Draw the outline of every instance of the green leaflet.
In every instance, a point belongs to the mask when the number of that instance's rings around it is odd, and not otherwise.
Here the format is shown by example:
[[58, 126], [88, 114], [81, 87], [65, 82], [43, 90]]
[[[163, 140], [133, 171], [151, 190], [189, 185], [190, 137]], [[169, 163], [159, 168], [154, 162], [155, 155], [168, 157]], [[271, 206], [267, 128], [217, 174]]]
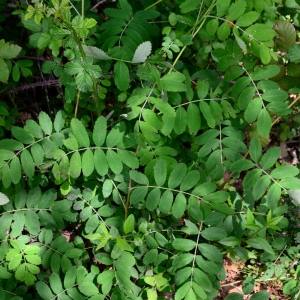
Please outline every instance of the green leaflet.
[[108, 134], [106, 138], [106, 143], [107, 147], [111, 148], [116, 146], [120, 141], [121, 143], [122, 137], [123, 139], [124, 132], [121, 132], [119, 128], [112, 128]]
[[185, 130], [187, 122], [187, 114], [186, 110], [182, 107], [179, 107], [176, 111], [176, 115], [175, 119], [174, 130], [176, 134], [182, 134]]
[[216, 227], [210, 227], [205, 229], [201, 232], [201, 236], [207, 240], [214, 241], [218, 241], [226, 237], [227, 235], [226, 231], [224, 229]]
[[215, 121], [213, 117], [209, 106], [205, 101], [201, 101], [200, 104], [200, 110], [202, 113], [205, 119], [206, 120], [209, 127], [214, 128], [215, 126]]
[[231, 166], [231, 171], [234, 172], [234, 171], [239, 172], [247, 170], [253, 167], [254, 167], [254, 166], [253, 162], [252, 162], [248, 160], [243, 159], [239, 160], [236, 160]]
[[198, 171], [196, 170], [191, 170], [193, 171], [189, 171], [185, 176], [180, 186], [180, 190], [183, 191], [185, 191], [190, 189], [195, 186], [198, 182], [200, 178], [200, 175]]
[[217, 9], [217, 13], [219, 17], [221, 17], [225, 15], [225, 13], [226, 15], [230, 6], [230, 2], [232, 1], [228, 0], [217, 0], [217, 5], [216, 3]]
[[80, 176], [81, 172], [81, 157], [79, 153], [80, 152], [74, 152], [71, 157], [70, 162], [70, 169], [69, 169], [71, 177], [76, 178], [78, 178]]
[[176, 197], [175, 198], [174, 202], [172, 206], [172, 215], [175, 217], [173, 218], [179, 219], [182, 217], [186, 209], [186, 205], [187, 203], [185, 195], [182, 193], [178, 193]]
[[262, 98], [266, 101], [271, 102], [276, 101], [283, 101], [287, 100], [288, 96], [288, 94], [284, 91], [276, 89], [274, 90], [269, 90], [265, 91], [265, 92], [262, 96]]
[[98, 294], [99, 292], [98, 288], [91, 282], [87, 282], [85, 281], [80, 283], [79, 283], [78, 287], [81, 293], [83, 293], [85, 295], [90, 297], [91, 296]]
[[39, 115], [39, 122], [42, 129], [46, 135], [51, 135], [53, 126], [52, 122], [50, 118], [45, 112], [41, 112]]
[[206, 81], [200, 81], [200, 79], [197, 83], [197, 94], [199, 98], [200, 99], [204, 99], [207, 95], [209, 91], [209, 83]]
[[160, 199], [159, 206], [160, 211], [163, 213], [168, 214], [170, 212], [173, 201], [173, 194], [170, 190], [166, 190], [162, 195]]
[[60, 110], [61, 111], [58, 111], [55, 117], [54, 124], [54, 128], [57, 133], [59, 133], [64, 126], [65, 122], [65, 115], [64, 111]]
[[88, 147], [90, 146], [90, 142], [88, 134], [82, 122], [77, 119], [72, 119], [71, 122], [71, 128], [76, 139], [80, 147]]
[[60, 294], [58, 293], [62, 292], [63, 288], [59, 275], [55, 273], [52, 273], [49, 278], [50, 286], [52, 290], [55, 294]]
[[251, 158], [255, 163], [259, 163], [260, 159], [262, 155], [262, 149], [261, 144], [257, 138], [254, 138], [250, 143], [249, 151]]
[[244, 27], [251, 25], [253, 23], [259, 18], [260, 14], [260, 13], [255, 11], [251, 11], [244, 14], [238, 19], [235, 25], [237, 26]]
[[110, 169], [116, 174], [122, 173], [121, 172], [123, 168], [123, 165], [120, 158], [116, 152], [110, 149], [108, 149], [106, 153], [107, 162]]
[[299, 170], [298, 168], [294, 166], [286, 165], [287, 166], [282, 166], [275, 168], [277, 169], [272, 170], [270, 174], [273, 178], [278, 179], [280, 179], [288, 177], [294, 177], [299, 174]]
[[[198, 131], [200, 129], [201, 121], [200, 116], [200, 112], [198, 106], [192, 103], [188, 105], [187, 112], [187, 117], [188, 115], [187, 121], [187, 125], [189, 129], [189, 133], [193, 135], [195, 135]], [[175, 121], [176, 123], [176, 118]]]
[[156, 188], [154, 189], [148, 193], [146, 200], [146, 208], [150, 211], [154, 211], [157, 207], [159, 203], [161, 195], [161, 190], [158, 188]]
[[43, 132], [41, 126], [40, 126], [33, 120], [27, 120], [26, 123], [26, 128], [34, 137], [39, 139], [43, 138]]
[[82, 160], [81, 158], [82, 164], [82, 172], [84, 176], [90, 176], [94, 170], [94, 157], [93, 152], [89, 149], [87, 149], [82, 155]]
[[40, 281], [39, 280], [36, 284], [36, 288], [39, 295], [42, 299], [47, 300], [45, 299], [50, 299], [54, 296], [51, 291], [51, 290], [44, 282]]
[[166, 180], [167, 172], [167, 166], [165, 160], [161, 159], [158, 159], [154, 167], [154, 177], [157, 185], [159, 186], [163, 186]]
[[36, 165], [37, 166], [41, 165], [44, 161], [45, 152], [41, 145], [37, 143], [36, 143], [32, 145], [30, 150], [34, 161]]
[[133, 231], [134, 230], [135, 218], [133, 214], [130, 214], [127, 218], [124, 223], [124, 230], [125, 234], [127, 234]]
[[293, 190], [297, 190], [299, 189], [300, 179], [296, 178], [285, 178], [280, 181], [280, 185], [287, 189]]
[[210, 260], [214, 261], [215, 262], [219, 262], [221, 258], [222, 260], [222, 255], [218, 248], [212, 245], [201, 243], [197, 245], [199, 250], [202, 254], [204, 256]]
[[133, 169], [137, 169], [139, 167], [139, 163], [138, 159], [133, 152], [125, 150], [118, 149], [117, 152], [120, 158], [123, 163], [124, 164], [128, 166]]
[[68, 149], [73, 150], [78, 150], [78, 143], [74, 135], [75, 134], [69, 133], [69, 138], [64, 140], [63, 139], [63, 143]]
[[147, 176], [144, 175], [144, 174], [134, 170], [131, 170], [129, 173], [130, 177], [137, 183], [144, 185], [149, 185], [149, 180], [148, 180]]
[[107, 131], [107, 124], [106, 119], [102, 116], [100, 116], [96, 121], [94, 126], [93, 135], [93, 139], [94, 143], [97, 147], [101, 147], [104, 143], [106, 137]]
[[160, 137], [157, 133], [158, 132], [156, 128], [149, 124], [143, 121], [142, 120], [139, 124], [141, 131], [147, 140], [148, 139], [150, 141], [157, 141], [161, 138]]
[[252, 79], [256, 81], [258, 80], [267, 79], [272, 77], [278, 74], [280, 70], [280, 67], [276, 65], [268, 65], [270, 66], [265, 66], [261, 68], [259, 68], [251, 74]]
[[262, 156], [261, 163], [261, 165], [264, 170], [267, 170], [273, 166], [279, 157], [281, 153], [280, 148], [276, 147], [274, 147], [270, 149]]
[[255, 200], [257, 200], [261, 198], [263, 196], [267, 189], [270, 184], [271, 180], [269, 176], [267, 175], [263, 175], [265, 176], [260, 177], [254, 185], [253, 188], [253, 196]]
[[0, 149], [10, 150], [15, 151], [23, 149], [24, 145], [21, 143], [15, 140], [9, 139], [4, 139], [0, 140]]
[[168, 180], [168, 187], [173, 189], [179, 186], [179, 185], [182, 181], [187, 171], [187, 167], [185, 164], [181, 163], [180, 163], [176, 165], [172, 171]]
[[218, 28], [217, 33], [218, 38], [223, 41], [227, 39], [229, 37], [231, 30], [230, 26], [229, 26], [228, 22], [223, 22], [221, 26]]
[[162, 119], [163, 121], [163, 128], [161, 130], [162, 134], [165, 134], [163, 135], [168, 136], [172, 131], [174, 127], [175, 121], [175, 117], [170, 117], [166, 115], [163, 115]]
[[185, 76], [182, 74], [178, 72], [172, 72], [162, 77], [161, 80], [162, 88], [167, 91], [173, 92], [177, 92], [186, 91], [186, 87], [183, 81], [185, 81]]
[[21, 166], [19, 157], [15, 156], [11, 161], [10, 165], [11, 175], [11, 180], [14, 184], [18, 184], [21, 179], [22, 174], [21, 170]]
[[105, 176], [108, 172], [108, 165], [107, 158], [103, 150], [101, 149], [96, 149], [94, 153], [94, 160], [95, 168], [98, 174], [102, 176]]
[[191, 286], [190, 282], [187, 282], [179, 288], [176, 292], [175, 295], [176, 299], [181, 299], [185, 298], [185, 297], [191, 288]]
[[115, 64], [114, 68], [114, 72], [115, 78], [114, 78], [116, 85], [120, 91], [124, 91], [128, 89], [129, 87], [129, 71], [127, 66], [123, 61], [119, 61]]
[[259, 114], [261, 111], [262, 103], [261, 98], [257, 98], [259, 97], [252, 99], [251, 101], [248, 105], [245, 111], [245, 119], [248, 123], [252, 123], [253, 122], [258, 118]]
[[24, 149], [21, 154], [21, 163], [24, 171], [27, 176], [30, 177], [34, 176], [35, 166], [33, 159], [30, 153], [27, 149]]
[[20, 142], [24, 144], [29, 144], [34, 143], [34, 139], [30, 133], [22, 128], [15, 126], [13, 126], [11, 130], [13, 136]]
[[172, 242], [172, 245], [175, 249], [188, 252], [195, 248], [195, 247], [197, 244], [193, 240], [189, 240], [178, 238]]
[[148, 191], [148, 188], [146, 187], [136, 187], [132, 192], [130, 196], [130, 203], [133, 205], [143, 201]]

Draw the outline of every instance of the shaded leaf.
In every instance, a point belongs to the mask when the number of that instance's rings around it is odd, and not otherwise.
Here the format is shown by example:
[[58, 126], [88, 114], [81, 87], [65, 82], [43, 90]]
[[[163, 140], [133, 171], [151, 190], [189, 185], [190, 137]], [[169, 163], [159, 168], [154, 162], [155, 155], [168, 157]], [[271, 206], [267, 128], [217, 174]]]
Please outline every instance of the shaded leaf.
[[287, 20], [279, 19], [275, 24], [273, 28], [276, 33], [276, 36], [274, 40], [279, 50], [284, 52], [288, 52], [289, 47], [294, 45], [296, 40], [296, 32], [294, 26], [289, 22], [291, 21]]
[[116, 85], [120, 91], [126, 91], [129, 87], [129, 70], [126, 64], [122, 61], [117, 61], [117, 62], [114, 67], [114, 73], [115, 77], [114, 78]]

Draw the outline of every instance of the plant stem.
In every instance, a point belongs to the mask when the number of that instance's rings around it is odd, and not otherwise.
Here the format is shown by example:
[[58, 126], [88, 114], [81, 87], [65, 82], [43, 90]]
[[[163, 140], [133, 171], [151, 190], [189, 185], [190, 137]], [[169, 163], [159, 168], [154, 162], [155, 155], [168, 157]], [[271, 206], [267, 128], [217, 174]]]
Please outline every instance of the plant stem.
[[77, 118], [78, 107], [79, 103], [80, 95], [80, 91], [77, 92], [76, 103], [74, 115], [74, 118]]
[[147, 10], [159, 3], [163, 1], [161, 0], [159, 0], [157, 1], [146, 8], [143, 10]]
[[[209, 14], [215, 4], [216, 0], [213, 0], [212, 4], [210, 6], [205, 13], [200, 19], [197, 24], [192, 28], [194, 29], [200, 23], [201, 23], [197, 29], [192, 35], [193, 39], [195, 37], [204, 24], [206, 18]], [[175, 66], [182, 54], [185, 50], [187, 46], [184, 46], [179, 53], [174, 61], [172, 65], [172, 67], [176, 67]], [[168, 74], [171, 73], [173, 68], [170, 68]]]

